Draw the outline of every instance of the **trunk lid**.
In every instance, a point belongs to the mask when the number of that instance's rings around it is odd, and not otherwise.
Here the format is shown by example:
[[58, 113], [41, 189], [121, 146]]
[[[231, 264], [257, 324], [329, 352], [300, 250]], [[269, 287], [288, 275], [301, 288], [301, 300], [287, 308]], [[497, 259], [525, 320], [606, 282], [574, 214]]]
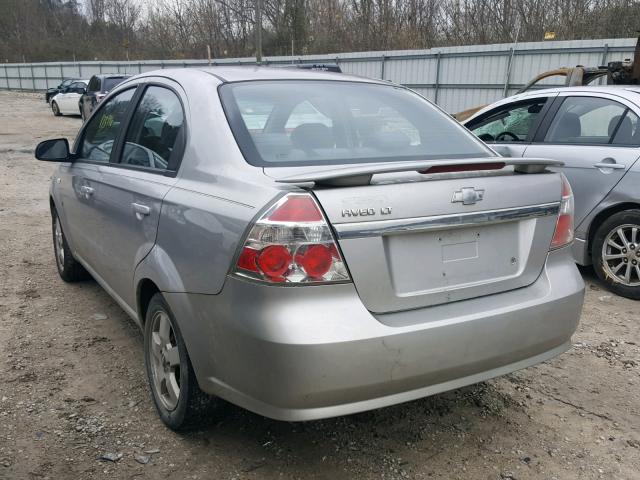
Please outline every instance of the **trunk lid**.
[[560, 175], [554, 173], [520, 174], [508, 167], [502, 170], [430, 175], [422, 175], [414, 171], [375, 174], [366, 185], [339, 187], [323, 187], [317, 182], [313, 190], [334, 230], [356, 288], [365, 306], [372, 312], [383, 313], [424, 307], [482, 296], [527, 286], [538, 278], [544, 265], [555, 228], [561, 189]]

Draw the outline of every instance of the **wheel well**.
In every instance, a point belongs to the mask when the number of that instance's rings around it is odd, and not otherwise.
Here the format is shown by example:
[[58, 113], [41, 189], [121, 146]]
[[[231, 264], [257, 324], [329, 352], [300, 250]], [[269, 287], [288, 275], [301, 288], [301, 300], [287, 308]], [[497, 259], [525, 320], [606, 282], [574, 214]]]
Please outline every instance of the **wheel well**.
[[144, 324], [149, 303], [151, 299], [156, 293], [160, 292], [160, 290], [157, 286], [152, 280], [148, 279], [144, 279], [139, 283], [137, 297], [138, 311], [141, 325], [145, 325]]
[[598, 213], [591, 222], [588, 233], [588, 245], [589, 255], [591, 255], [591, 248], [594, 237], [601, 224], [611, 216], [619, 212], [631, 209], [640, 209], [640, 204], [627, 202], [614, 205]]

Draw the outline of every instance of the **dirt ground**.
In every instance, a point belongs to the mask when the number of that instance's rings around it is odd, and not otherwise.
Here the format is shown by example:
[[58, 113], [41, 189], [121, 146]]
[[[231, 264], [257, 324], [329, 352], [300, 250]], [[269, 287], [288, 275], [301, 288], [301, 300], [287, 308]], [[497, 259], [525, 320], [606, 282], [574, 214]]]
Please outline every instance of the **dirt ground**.
[[[64, 284], [57, 274], [52, 251], [47, 191], [54, 165], [34, 160], [32, 152], [38, 140], [63, 136], [74, 138], [82, 120], [72, 117], [55, 118], [41, 96], [0, 91], [0, 479], [88, 479], [92, 478], [267, 479], [437, 478], [484, 479], [638, 479], [640, 462], [640, 304], [603, 291], [589, 268], [583, 271], [587, 285], [587, 298], [581, 323], [571, 351], [549, 362], [505, 377], [403, 405], [347, 417], [306, 423], [288, 423], [269, 420], [232, 406], [224, 420], [202, 431], [179, 436], [163, 427], [152, 405], [143, 367], [142, 337], [136, 326], [96, 283]], [[111, 453], [116, 461], [99, 459]]]

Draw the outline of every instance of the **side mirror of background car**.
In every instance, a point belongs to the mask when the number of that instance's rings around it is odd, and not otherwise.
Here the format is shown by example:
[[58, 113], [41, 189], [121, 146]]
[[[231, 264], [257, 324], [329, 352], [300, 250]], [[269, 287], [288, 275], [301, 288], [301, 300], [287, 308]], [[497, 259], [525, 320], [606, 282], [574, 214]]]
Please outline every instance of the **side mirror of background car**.
[[57, 139], [46, 140], [38, 144], [35, 150], [35, 156], [37, 160], [47, 161], [64, 162], [70, 160], [69, 144], [67, 138], [59, 138]]

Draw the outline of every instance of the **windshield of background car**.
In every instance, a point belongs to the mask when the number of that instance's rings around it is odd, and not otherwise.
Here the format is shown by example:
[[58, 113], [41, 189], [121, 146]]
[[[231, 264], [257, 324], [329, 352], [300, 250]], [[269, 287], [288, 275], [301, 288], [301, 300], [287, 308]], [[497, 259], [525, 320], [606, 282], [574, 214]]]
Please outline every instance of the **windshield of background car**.
[[454, 120], [414, 93], [406, 89], [392, 86], [352, 82], [330, 81], [288, 81], [253, 81], [224, 84], [220, 88], [220, 95], [233, 133], [247, 161], [255, 166], [293, 166], [422, 160], [437, 158], [467, 158], [492, 156], [491, 152]]

